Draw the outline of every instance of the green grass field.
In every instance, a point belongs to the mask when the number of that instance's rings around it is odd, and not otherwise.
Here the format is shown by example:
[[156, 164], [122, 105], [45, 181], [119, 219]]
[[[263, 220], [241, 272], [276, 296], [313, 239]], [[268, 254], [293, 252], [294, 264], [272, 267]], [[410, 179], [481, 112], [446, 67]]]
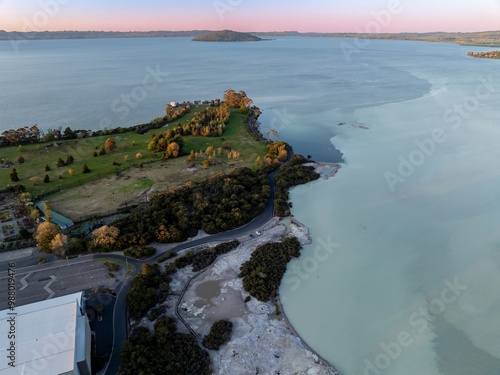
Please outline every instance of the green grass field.
[[[10, 182], [10, 173], [12, 169], [0, 169], [0, 188], [21, 184], [35, 197], [44, 194], [66, 191], [114, 175], [118, 172], [123, 173], [138, 166], [140, 162], [148, 166], [161, 160], [168, 165], [185, 168], [187, 156], [191, 150], [197, 151], [204, 150], [210, 145], [216, 149], [222, 146], [225, 141], [229, 142], [230, 148], [240, 152], [239, 164], [247, 166], [254, 166], [258, 155], [265, 156], [265, 146], [251, 138], [245, 126], [245, 117], [237, 110], [232, 110], [230, 120], [222, 137], [203, 137], [185, 136], [183, 152], [185, 155], [176, 159], [162, 160], [161, 153], [154, 153], [147, 150], [147, 146], [153, 132], [159, 134], [163, 129], [157, 129], [143, 135], [130, 132], [111, 136], [115, 139], [117, 147], [113, 152], [108, 152], [104, 155], [93, 157], [93, 152], [100, 148], [110, 136], [102, 136], [75, 140], [59, 141], [56, 147], [53, 143], [30, 145], [25, 145], [18, 147], [0, 148], [0, 158], [10, 160], [16, 168], [20, 181], [16, 183]], [[125, 186], [119, 188], [123, 191], [131, 191], [145, 189], [153, 185], [156, 181], [149, 179], [144, 179], [137, 181], [131, 181]], [[190, 112], [169, 126], [174, 126], [178, 123], [184, 123], [190, 121], [203, 106], [192, 108]], [[68, 154], [74, 155], [74, 164], [63, 167], [57, 167], [57, 161], [59, 157], [65, 161]], [[224, 152], [221, 156], [215, 159], [219, 165], [229, 162]], [[85, 174], [81, 171], [84, 162], [90, 167], [91, 173]], [[21, 154], [26, 161], [22, 164], [18, 164], [18, 158]], [[46, 173], [50, 179], [50, 183], [43, 183]], [[49, 172], [44, 171], [47, 163], [51, 167]], [[139, 153], [143, 156], [139, 159], [135, 156]], [[214, 172], [221, 169], [214, 167]], [[32, 178], [38, 178], [38, 182]]]
[[[101, 156], [93, 157], [93, 152], [98, 148], [103, 145], [108, 136], [104, 136], [64, 141], [59, 142], [60, 146], [56, 147], [52, 144], [22, 145], [20, 151], [18, 147], [0, 148], [0, 157], [12, 161], [20, 179], [18, 183], [23, 185], [35, 196], [62, 189], [68, 189], [86, 184], [108, 175], [133, 166], [141, 162], [146, 163], [159, 160], [160, 155], [147, 152], [148, 135], [140, 135], [133, 132], [112, 136], [116, 140], [117, 148], [114, 152], [109, 152]], [[0, 174], [0, 187], [5, 187], [13, 184], [10, 180], [10, 173], [12, 169], [1, 169]], [[64, 167], [57, 167], [57, 161], [59, 157], [65, 161], [68, 154], [74, 155], [74, 163]], [[29, 181], [34, 177], [38, 177], [42, 182], [46, 174], [51, 178], [49, 183]], [[82, 170], [83, 163], [87, 164], [92, 173], [84, 174]], [[21, 154], [26, 161], [21, 165], [17, 161]], [[142, 159], [136, 159], [137, 152], [142, 154]], [[46, 172], [45, 167], [47, 163], [51, 170]], [[119, 163], [117, 167], [113, 162]], [[70, 169], [74, 172], [71, 176]]]
[[184, 149], [185, 154], [189, 154], [191, 150], [197, 151], [206, 150], [207, 147], [212, 146], [215, 148], [221, 147], [227, 140], [230, 148], [239, 151], [243, 160], [254, 162], [258, 155], [262, 157], [266, 154], [265, 146], [261, 143], [254, 140], [249, 134], [245, 124], [245, 116], [241, 115], [237, 109], [231, 109], [231, 116], [224, 133], [222, 137], [201, 137], [187, 136], [183, 137], [185, 142]]

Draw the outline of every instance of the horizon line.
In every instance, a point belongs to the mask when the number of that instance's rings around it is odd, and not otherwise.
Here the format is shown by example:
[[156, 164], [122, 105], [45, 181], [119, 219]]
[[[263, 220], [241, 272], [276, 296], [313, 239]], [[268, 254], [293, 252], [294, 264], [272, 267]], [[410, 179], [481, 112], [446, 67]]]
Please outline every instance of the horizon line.
[[490, 33], [500, 32], [500, 30], [464, 31], [409, 31], [389, 32], [369, 33], [346, 31], [306, 31], [288, 30], [280, 31], [276, 30], [268, 31], [243, 31], [227, 29], [219, 29], [215, 30], [205, 29], [177, 30], [163, 30], [159, 29], [153, 30], [129, 30], [125, 31], [113, 30], [55, 30], [33, 31], [23, 31], [13, 30], [11, 31], [0, 29], [0, 32], [25, 34], [30, 33], [46, 33], [69, 32], [99, 32], [106, 33], [104, 32], [117, 33], [140, 33], [163, 32], [214, 32], [227, 30], [240, 32], [257, 34], [268, 33], [286, 33], [309, 34], [348, 34], [371, 35], [386, 35], [409, 34], [427, 34], [432, 33], [455, 34], [467, 34]]

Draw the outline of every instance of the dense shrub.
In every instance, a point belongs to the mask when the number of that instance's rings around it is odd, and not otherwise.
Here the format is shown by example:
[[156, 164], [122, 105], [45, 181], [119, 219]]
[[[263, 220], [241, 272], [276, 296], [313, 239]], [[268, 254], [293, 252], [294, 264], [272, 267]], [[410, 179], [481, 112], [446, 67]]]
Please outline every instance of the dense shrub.
[[232, 322], [225, 320], [221, 320], [214, 323], [211, 328], [209, 334], [204, 337], [202, 343], [207, 349], [212, 350], [219, 350], [220, 347], [225, 344], [230, 340], [233, 326]]
[[287, 237], [280, 243], [267, 243], [259, 246], [252, 254], [251, 258], [241, 266], [239, 275], [243, 280], [244, 289], [251, 295], [261, 301], [265, 302], [276, 296], [283, 276], [286, 271], [287, 265], [290, 260], [299, 256], [300, 252], [301, 246], [297, 238], [293, 237]]
[[171, 132], [176, 135], [188, 135], [210, 137], [223, 135], [225, 128], [230, 116], [230, 111], [228, 107], [223, 105], [215, 107], [208, 107], [196, 113], [195, 117], [188, 123], [180, 124], [180, 123], [174, 128], [166, 132]]
[[104, 266], [106, 267], [109, 272], [115, 272], [119, 270], [120, 266], [118, 264], [110, 262], [104, 262]]
[[239, 240], [232, 240], [234, 241], [219, 244], [214, 247], [207, 249], [205, 249], [195, 253], [189, 252], [180, 258], [176, 259], [175, 264], [178, 269], [183, 268], [189, 265], [193, 265], [193, 271], [196, 272], [201, 270], [209, 266], [216, 260], [219, 255], [225, 254], [239, 246]]
[[196, 341], [192, 336], [176, 332], [176, 328], [175, 319], [167, 317], [158, 319], [154, 326], [154, 335], [145, 327], [136, 328], [131, 334], [129, 340], [122, 345], [121, 352], [122, 366], [121, 375], [139, 375], [178, 374], [187, 374], [206, 375], [210, 374], [210, 361], [208, 353], [203, 349], [199, 347]]
[[127, 302], [129, 313], [132, 318], [138, 319], [142, 317], [161, 300], [165, 298], [169, 291], [170, 273], [161, 271], [158, 264], [149, 265], [144, 263], [141, 270], [134, 278], [131, 283], [131, 286], [127, 295]]
[[124, 251], [124, 255], [130, 257], [137, 259], [146, 259], [151, 257], [156, 253], [156, 249], [153, 247], [134, 246], [129, 248]]
[[160, 305], [160, 306], [152, 308], [150, 311], [148, 315], [148, 319], [151, 321], [155, 321], [157, 319], [166, 312], [166, 306], [164, 305]]
[[276, 189], [274, 202], [275, 206], [275, 214], [280, 217], [282, 217], [290, 215], [289, 190], [290, 187], [306, 183], [317, 179], [321, 176], [314, 171], [314, 167], [310, 166], [307, 167], [302, 165], [301, 161], [296, 161], [293, 166], [282, 166], [275, 178], [275, 185]]
[[149, 243], [153, 241], [165, 242], [178, 242], [185, 241], [188, 237], [196, 235], [199, 229], [203, 229], [207, 234], [213, 234], [237, 228], [247, 223], [264, 211], [270, 195], [270, 189], [266, 174], [261, 171], [253, 171], [248, 168], [240, 168], [228, 174], [220, 173], [200, 183], [193, 182], [183, 187], [173, 189], [152, 199], [147, 208], [135, 211], [128, 216], [117, 221], [113, 225], [119, 228], [121, 233], [120, 240], [122, 248]]
[[161, 263], [176, 256], [177, 254], [176, 252], [172, 250], [168, 250], [161, 256], [157, 259], [157, 263]]

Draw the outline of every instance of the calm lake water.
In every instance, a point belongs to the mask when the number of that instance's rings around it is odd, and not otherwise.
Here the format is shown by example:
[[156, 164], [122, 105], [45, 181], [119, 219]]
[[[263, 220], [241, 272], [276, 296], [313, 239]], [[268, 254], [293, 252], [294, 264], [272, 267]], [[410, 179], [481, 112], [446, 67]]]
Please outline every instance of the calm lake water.
[[500, 192], [499, 144], [500, 134], [500, 80], [497, 61], [467, 58], [466, 51], [486, 49], [415, 42], [371, 41], [361, 49], [353, 50], [353, 40], [302, 38], [285, 38], [259, 43], [226, 44], [192, 43], [186, 38], [49, 41], [30, 41], [15, 54], [9, 42], [0, 42], [0, 131], [36, 123], [42, 128], [94, 129], [143, 123], [163, 114], [166, 102], [222, 97], [224, 89], [244, 90], [264, 112], [261, 118], [263, 132], [273, 128], [299, 152], [323, 161], [345, 161], [336, 177], [293, 189], [292, 195], [294, 217], [310, 227], [314, 243], [304, 248], [302, 259], [292, 262], [281, 289], [287, 316], [307, 343], [345, 375], [450, 375], [465, 374], [498, 375], [500, 371]]

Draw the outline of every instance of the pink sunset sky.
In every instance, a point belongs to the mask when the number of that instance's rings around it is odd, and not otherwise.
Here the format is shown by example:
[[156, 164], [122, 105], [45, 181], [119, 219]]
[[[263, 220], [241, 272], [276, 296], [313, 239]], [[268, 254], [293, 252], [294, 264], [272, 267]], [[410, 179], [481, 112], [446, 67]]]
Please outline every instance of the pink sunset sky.
[[500, 0], [453, 1], [447, 0], [436, 1], [422, 0], [393, 0], [387, 1], [369, 0], [312, 0], [308, 2], [296, 0], [279, 1], [249, 0], [189, 0], [185, 2], [145, 0], [141, 1], [120, 0], [0, 0], [0, 29], [11, 31], [97, 30], [114, 31], [182, 30], [205, 29], [211, 30], [230, 29], [245, 31], [276, 31], [295, 30], [303, 32], [388, 32], [477, 31], [500, 30]]

